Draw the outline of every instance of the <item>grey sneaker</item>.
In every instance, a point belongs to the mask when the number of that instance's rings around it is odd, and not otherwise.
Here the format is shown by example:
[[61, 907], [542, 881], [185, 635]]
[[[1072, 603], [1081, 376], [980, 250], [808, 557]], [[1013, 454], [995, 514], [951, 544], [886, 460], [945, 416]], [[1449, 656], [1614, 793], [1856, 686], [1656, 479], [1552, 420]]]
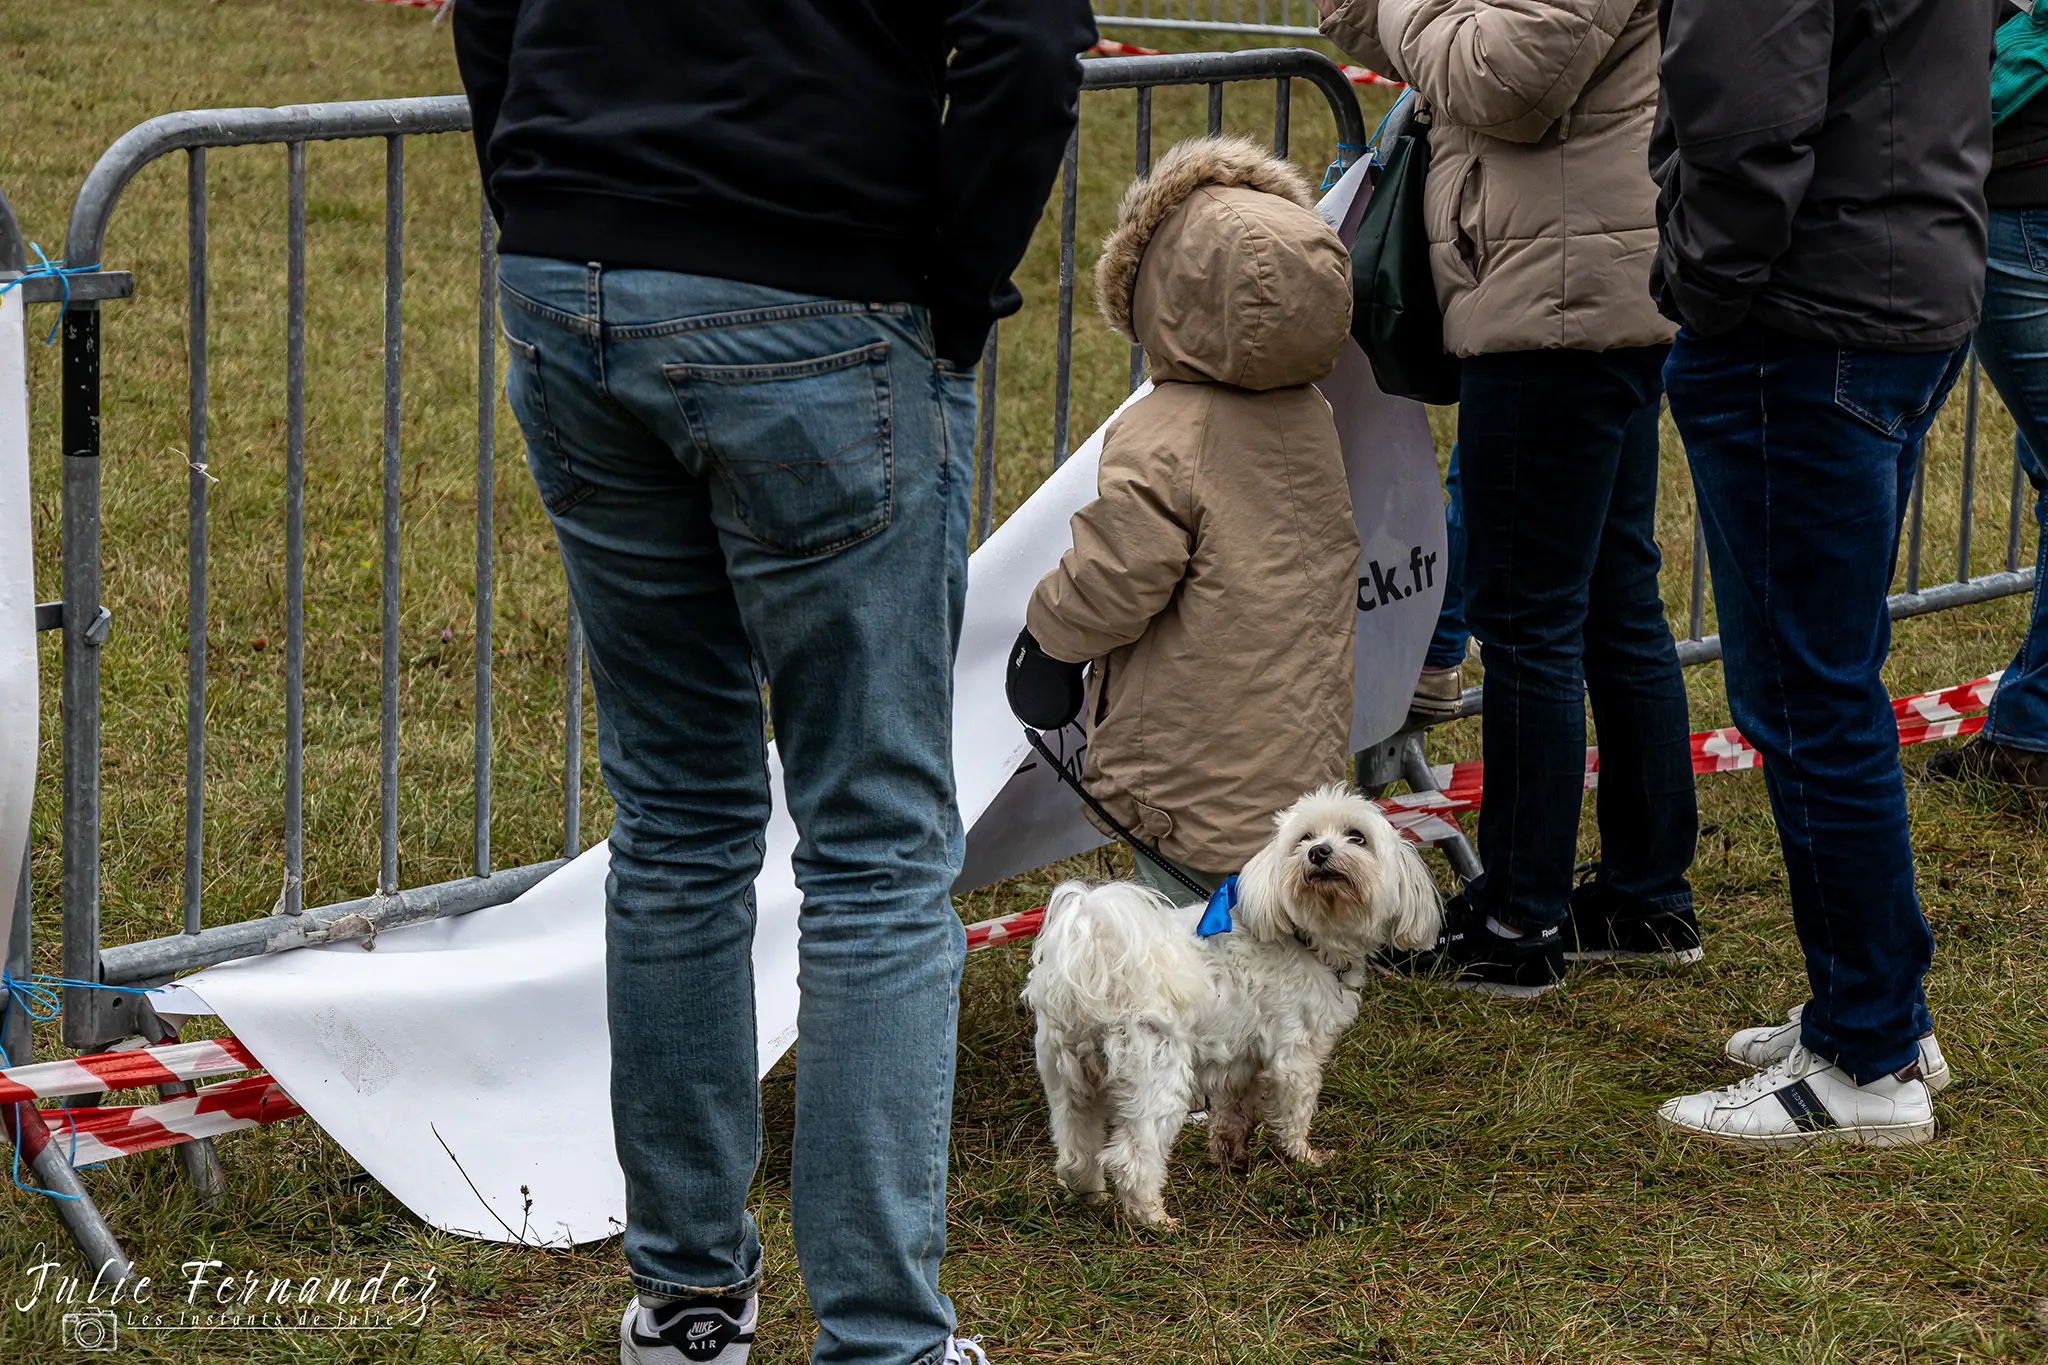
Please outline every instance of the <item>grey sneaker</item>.
[[680, 1300], [652, 1309], [636, 1301], [628, 1306], [620, 1326], [620, 1365], [745, 1365], [754, 1338], [758, 1311], [758, 1296], [741, 1299], [710, 1297]]
[[[1724, 1057], [1749, 1071], [1763, 1070], [1788, 1056], [1800, 1044], [1803, 1004], [1790, 1010], [1783, 1025], [1747, 1029], [1734, 1034], [1724, 1047]], [[1952, 1083], [1952, 1075], [1934, 1034], [1930, 1031], [1919, 1040], [1919, 1059], [1923, 1078], [1931, 1094], [1940, 1092]]]
[[1411, 702], [1411, 713], [1432, 720], [1446, 720], [1456, 716], [1461, 701], [1462, 673], [1460, 666], [1454, 665], [1447, 668], [1424, 668], [1419, 676]]
[[942, 1360], [942, 1365], [990, 1365], [989, 1359], [982, 1349], [979, 1338], [948, 1338], [946, 1353]]

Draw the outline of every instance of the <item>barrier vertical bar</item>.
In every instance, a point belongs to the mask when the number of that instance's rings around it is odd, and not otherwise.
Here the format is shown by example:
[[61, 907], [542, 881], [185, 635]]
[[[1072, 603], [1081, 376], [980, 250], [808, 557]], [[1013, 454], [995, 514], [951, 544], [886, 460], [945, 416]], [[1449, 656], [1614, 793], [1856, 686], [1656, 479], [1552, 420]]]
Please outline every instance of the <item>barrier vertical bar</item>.
[[1978, 357], [1973, 347], [1969, 356], [1966, 374], [1966, 418], [1962, 459], [1961, 496], [1956, 581], [1967, 582], [1971, 576], [1970, 563], [1974, 514], [1974, 491], [1979, 408]]
[[1925, 465], [1925, 444], [1924, 439], [1916, 452], [1914, 477], [1909, 516], [1908, 559], [1908, 593], [1918, 593], [1920, 586], [1920, 576], [1926, 470]]
[[1213, 82], [1208, 85], [1208, 109], [1207, 132], [1210, 137], [1220, 136], [1223, 130], [1223, 107], [1224, 86], [1222, 82]]
[[[14, 904], [4, 959], [6, 974], [18, 980], [27, 980], [32, 969], [30, 856], [25, 848], [14, 894]], [[0, 995], [0, 1048], [9, 1066], [25, 1065], [33, 1061], [33, 1022], [27, 1011], [11, 994]]]
[[303, 762], [305, 330], [306, 299], [305, 254], [305, 143], [287, 143], [288, 187], [286, 475], [286, 648], [285, 873], [280, 910], [294, 915], [303, 911]]
[[567, 609], [564, 672], [565, 696], [565, 741], [563, 779], [564, 814], [563, 857], [574, 858], [580, 851], [580, 788], [582, 753], [583, 712], [582, 679], [584, 659], [584, 634], [579, 614], [572, 596]]
[[1069, 453], [1069, 425], [1070, 413], [1077, 197], [1078, 127], [1067, 145], [1062, 168], [1060, 259], [1058, 277], [1058, 314], [1057, 318], [1054, 435], [1054, 467], [1062, 466]]
[[[100, 601], [100, 315], [96, 303], [86, 302], [67, 308], [63, 316], [62, 399], [63, 499], [62, 576], [64, 602], [62, 683], [63, 901], [62, 967], [66, 977], [93, 982], [100, 978], [100, 643], [106, 638]], [[103, 1041], [101, 992], [69, 987], [64, 991], [62, 1035], [66, 1045], [89, 1048]]]
[[492, 867], [491, 846], [492, 643], [494, 599], [494, 449], [496, 398], [496, 325], [495, 252], [496, 228], [487, 198], [480, 197], [478, 301], [478, 372], [475, 644], [475, 708], [473, 870], [476, 876], [489, 876]]
[[206, 149], [192, 148], [187, 157], [188, 229], [188, 652], [183, 931], [198, 934], [202, 915], [204, 731], [207, 666], [208, 570], [208, 378], [208, 293]]
[[2017, 444], [2022, 438], [2016, 435], [2010, 494], [2006, 554], [2004, 566], [2007, 572], [2017, 571], [2021, 542], [2021, 528], [2023, 512], [2023, 490], [2026, 484], [2024, 467], [2019, 457]]
[[1693, 527], [1693, 543], [1690, 579], [1690, 596], [1687, 639], [1702, 639], [1708, 566], [1702, 519], [1696, 505]]
[[[1152, 87], [1141, 86], [1136, 90], [1135, 137], [1136, 145], [1134, 162], [1136, 177], [1143, 178], [1150, 173], [1152, 158]], [[1134, 392], [1143, 381], [1145, 370], [1144, 350], [1140, 344], [1133, 343], [1130, 348], [1129, 390]]]
[[1276, 80], [1274, 135], [1274, 154], [1284, 160], [1288, 155], [1290, 140], [1291, 100], [1291, 78], [1283, 76]]
[[400, 134], [386, 138], [386, 199], [384, 309], [381, 683], [380, 688], [380, 867], [378, 889], [384, 896], [397, 893], [398, 813], [398, 700], [400, 612], [399, 507], [401, 490], [400, 435], [403, 249], [404, 140]]
[[982, 357], [978, 406], [978, 433], [975, 480], [977, 504], [974, 544], [977, 546], [986, 541], [992, 530], [995, 469], [996, 402], [998, 389], [999, 325], [992, 321]]

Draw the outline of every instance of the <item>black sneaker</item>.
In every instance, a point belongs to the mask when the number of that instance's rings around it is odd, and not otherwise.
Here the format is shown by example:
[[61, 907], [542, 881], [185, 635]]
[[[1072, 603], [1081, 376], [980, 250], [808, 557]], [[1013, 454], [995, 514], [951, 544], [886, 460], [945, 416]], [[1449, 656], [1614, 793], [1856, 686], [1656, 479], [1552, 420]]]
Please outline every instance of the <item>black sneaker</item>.
[[1701, 961], [1704, 955], [1696, 914], [1690, 906], [1647, 914], [1618, 903], [1596, 873], [1582, 879], [1570, 898], [1564, 959], [1573, 962], [1658, 961], [1673, 965], [1689, 965]]
[[674, 1301], [658, 1309], [643, 1307], [637, 1300], [628, 1306], [620, 1327], [621, 1365], [744, 1365], [755, 1337], [758, 1297], [736, 1298], [705, 1297]]
[[1434, 948], [1413, 952], [1386, 949], [1373, 962], [1374, 969], [1388, 976], [1437, 976], [1454, 987], [1496, 997], [1533, 998], [1564, 984], [1564, 927], [1556, 925], [1515, 938], [1500, 935], [1487, 925], [1487, 917], [1461, 893], [1446, 904], [1443, 933]]

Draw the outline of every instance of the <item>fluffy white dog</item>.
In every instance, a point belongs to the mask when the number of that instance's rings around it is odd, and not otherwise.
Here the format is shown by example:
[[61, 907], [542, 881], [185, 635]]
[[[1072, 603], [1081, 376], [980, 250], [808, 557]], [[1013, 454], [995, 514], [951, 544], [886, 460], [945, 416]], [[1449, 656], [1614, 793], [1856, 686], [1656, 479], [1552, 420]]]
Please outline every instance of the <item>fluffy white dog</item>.
[[1384, 947], [1426, 949], [1437, 941], [1442, 913], [1439, 896], [1420, 858], [1369, 800], [1341, 786], [1307, 794], [1276, 818], [1276, 835], [1240, 873], [1230, 932], [1197, 937], [1204, 906], [1180, 908], [1134, 883], [1065, 883], [1054, 889], [1022, 997], [1037, 1016], [1036, 1063], [1050, 1107], [1059, 1178], [1091, 1203], [1103, 1199], [1106, 1173], [1133, 1222], [1173, 1228], [1162, 1202], [1169, 1152], [1192, 1107], [1209, 1109], [1211, 1157], [1233, 1169], [1248, 1163], [1248, 1136], [1261, 1120], [1286, 1157], [1319, 1165], [1328, 1155], [1311, 1147], [1308, 1134], [1328, 1056], [1357, 1013], [1366, 960]]

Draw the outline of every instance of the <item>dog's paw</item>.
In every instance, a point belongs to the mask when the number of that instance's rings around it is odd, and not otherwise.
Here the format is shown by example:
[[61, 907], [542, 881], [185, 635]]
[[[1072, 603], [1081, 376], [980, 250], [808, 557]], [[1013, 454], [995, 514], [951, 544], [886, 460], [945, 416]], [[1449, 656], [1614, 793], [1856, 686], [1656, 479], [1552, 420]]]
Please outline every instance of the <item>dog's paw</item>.
[[1333, 1154], [1330, 1150], [1318, 1148], [1304, 1144], [1297, 1149], [1290, 1150], [1285, 1153], [1289, 1159], [1317, 1168], [1324, 1166], [1330, 1159]]
[[1209, 1154], [1212, 1161], [1217, 1167], [1228, 1172], [1241, 1174], [1250, 1168], [1250, 1156], [1247, 1144], [1240, 1138], [1235, 1141], [1220, 1141], [1213, 1138], [1209, 1144]]

